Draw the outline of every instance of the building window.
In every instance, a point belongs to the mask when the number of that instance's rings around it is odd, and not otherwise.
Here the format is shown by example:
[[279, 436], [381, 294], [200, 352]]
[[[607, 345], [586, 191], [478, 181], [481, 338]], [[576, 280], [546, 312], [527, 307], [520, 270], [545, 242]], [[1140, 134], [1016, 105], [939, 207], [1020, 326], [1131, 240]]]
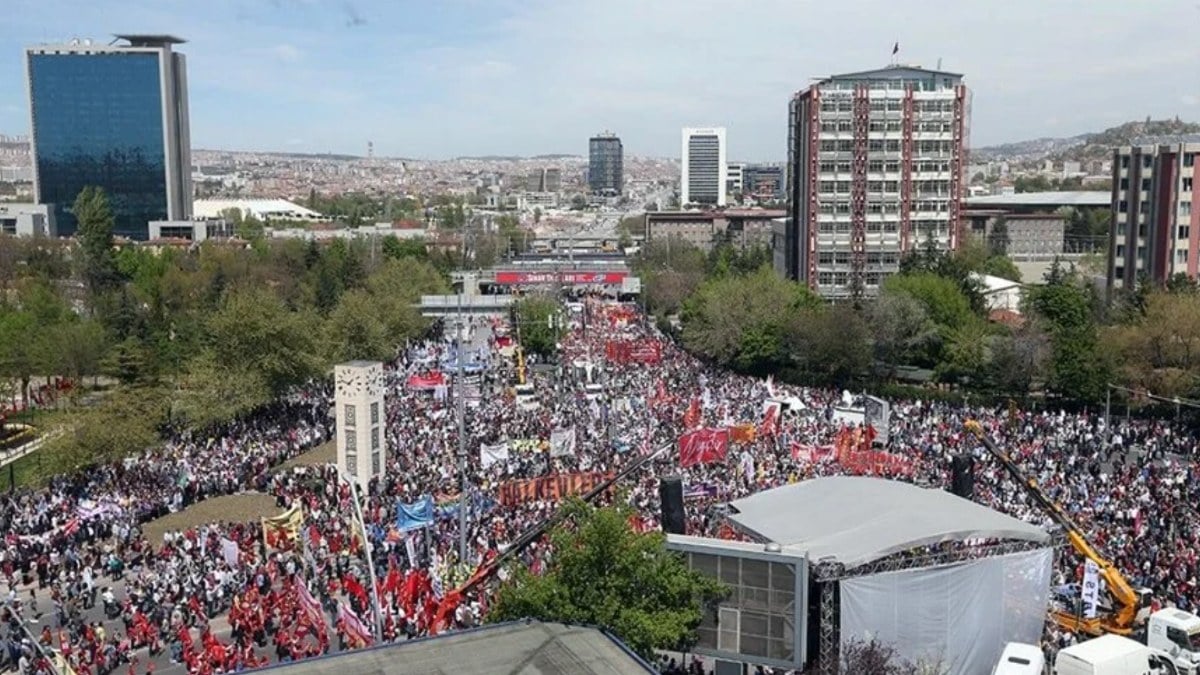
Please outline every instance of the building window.
[[1148, 169], [1152, 167], [1152, 163], [1153, 159], [1151, 155], [1142, 155], [1142, 164], [1143, 168]]
[[1191, 201], [1181, 201], [1179, 207], [1179, 216], [1190, 217], [1192, 209], [1192, 205]]
[[355, 427], [356, 410], [355, 405], [351, 404], [344, 404], [344, 426], [351, 428]]
[[1176, 263], [1186, 263], [1188, 258], [1188, 252], [1186, 249], [1182, 249], [1176, 251]]
[[1122, 155], [1120, 158], [1120, 168], [1125, 169], [1129, 168], [1129, 159], [1130, 159], [1128, 155]]
[[833, 256], [832, 252], [828, 251], [819, 251], [818, 254], [818, 265], [829, 265], [833, 263]]
[[833, 276], [831, 272], [821, 272], [818, 276], [818, 284], [823, 286], [827, 286], [832, 284]]
[[1183, 158], [1183, 166], [1188, 167], [1193, 167], [1195, 158], [1195, 153], [1188, 152], [1190, 153], [1184, 153]]
[[1151, 188], [1151, 179], [1147, 178], [1143, 178], [1141, 182], [1141, 190], [1145, 191], [1149, 191]]
[[1128, 190], [1129, 185], [1129, 181], [1127, 177], [1125, 177], [1120, 179], [1119, 186], [1119, 190]]
[[371, 437], [372, 450], [377, 452], [380, 448], [381, 442], [381, 430], [377, 427], [372, 430]]
[[357, 459], [356, 455], [347, 453], [345, 460], [346, 470], [350, 475], [357, 476]]
[[1193, 177], [1187, 177], [1182, 179], [1182, 192], [1193, 192]]
[[1124, 200], [1120, 200], [1118, 207], [1118, 213], [1127, 213], [1128, 209], [1128, 203]]
[[372, 455], [372, 474], [377, 475], [381, 473], [381, 453], [375, 451]]
[[344, 435], [344, 443], [346, 454], [356, 453], [357, 450], [356, 443], [357, 438], [355, 432], [348, 430]]
[[1118, 277], [1123, 277], [1124, 275], [1124, 269], [1122, 266], [1119, 266], [1115, 267], [1115, 276]]
[[379, 425], [379, 403], [374, 401], [371, 405], [371, 425]]
[[1116, 252], [1116, 257], [1120, 258], [1124, 257], [1125, 245], [1118, 245]]

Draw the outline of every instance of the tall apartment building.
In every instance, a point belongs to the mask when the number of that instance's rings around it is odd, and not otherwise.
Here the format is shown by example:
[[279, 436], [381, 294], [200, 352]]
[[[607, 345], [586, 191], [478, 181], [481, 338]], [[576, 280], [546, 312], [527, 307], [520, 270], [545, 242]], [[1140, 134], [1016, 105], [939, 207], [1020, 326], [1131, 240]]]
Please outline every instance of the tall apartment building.
[[623, 191], [623, 147], [619, 138], [611, 133], [605, 132], [589, 138], [589, 156], [588, 177], [589, 189], [592, 194], [599, 196], [620, 196]]
[[38, 204], [53, 204], [59, 236], [71, 236], [78, 225], [69, 210], [80, 191], [91, 184], [104, 189], [114, 210], [116, 235], [142, 240], [148, 237], [150, 221], [190, 219], [192, 201], [189, 121], [185, 56], [172, 50], [182, 39], [167, 35], [117, 35], [126, 44], [102, 45], [79, 39], [68, 44], [31, 46], [25, 51], [31, 118], [34, 191]]
[[536, 169], [525, 177], [525, 190], [532, 192], [558, 192], [561, 188], [561, 169], [557, 168], [543, 168]]
[[1198, 175], [1195, 167], [1200, 148], [1200, 134], [1140, 139], [1135, 144], [1115, 149], [1113, 157], [1112, 220], [1109, 241], [1108, 288], [1133, 287], [1142, 274], [1152, 282], [1162, 284], [1177, 273], [1184, 273], [1193, 279], [1197, 279], [1200, 262], [1200, 209], [1193, 207], [1194, 182]]
[[731, 196], [735, 194], [743, 191], [743, 171], [746, 164], [738, 163], [728, 163], [726, 170], [726, 190], [727, 196]]
[[969, 94], [961, 75], [909, 66], [890, 66], [883, 69], [837, 75], [822, 80], [795, 94], [789, 105], [789, 155], [787, 171], [789, 213], [780, 272], [801, 281], [827, 298], [843, 298], [874, 295], [884, 278], [898, 271], [900, 257], [931, 238], [940, 248], [954, 250], [958, 245], [969, 123]]
[[727, 162], [726, 164], [726, 130], [722, 127], [682, 129], [680, 205], [695, 204], [722, 206], [726, 205]]

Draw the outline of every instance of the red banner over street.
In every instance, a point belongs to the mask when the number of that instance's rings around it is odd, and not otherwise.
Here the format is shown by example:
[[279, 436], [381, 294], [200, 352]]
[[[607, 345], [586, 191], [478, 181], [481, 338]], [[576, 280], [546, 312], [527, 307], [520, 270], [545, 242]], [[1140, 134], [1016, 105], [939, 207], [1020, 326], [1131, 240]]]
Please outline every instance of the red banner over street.
[[681, 467], [685, 468], [698, 464], [724, 461], [728, 449], [729, 439], [729, 430], [725, 428], [718, 429], [702, 429], [682, 435], [679, 442]]
[[580, 271], [556, 272], [534, 272], [510, 270], [510, 271], [495, 271], [495, 283], [499, 285], [522, 285], [555, 284], [555, 283], [585, 285], [594, 284], [621, 284], [628, 275], [627, 271], [592, 272]]
[[409, 377], [407, 381], [408, 387], [414, 389], [431, 389], [446, 384], [446, 379], [444, 374], [439, 371], [433, 371], [423, 374], [414, 374]]

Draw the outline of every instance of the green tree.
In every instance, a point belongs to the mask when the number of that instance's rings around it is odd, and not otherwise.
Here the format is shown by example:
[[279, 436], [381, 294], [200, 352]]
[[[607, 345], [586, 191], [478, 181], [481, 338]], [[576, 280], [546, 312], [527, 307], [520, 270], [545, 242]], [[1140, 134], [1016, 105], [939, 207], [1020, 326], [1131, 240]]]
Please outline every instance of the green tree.
[[416, 338], [429, 326], [429, 320], [422, 316], [418, 307], [421, 296], [447, 294], [450, 289], [444, 278], [432, 264], [412, 258], [403, 258], [399, 260], [390, 260], [376, 269], [368, 279], [366, 285], [376, 307], [379, 318], [384, 322], [389, 342], [389, 347], [394, 348], [410, 338]]
[[0, 310], [0, 373], [7, 379], [19, 381], [23, 401], [28, 404], [29, 383], [39, 364], [41, 355], [38, 348], [41, 332], [34, 316], [29, 312], [17, 310]]
[[937, 324], [930, 319], [924, 304], [908, 293], [896, 292], [885, 292], [874, 302], [869, 311], [875, 358], [888, 369], [888, 377], [894, 377], [897, 367], [903, 365], [928, 364], [932, 352], [940, 346], [941, 340]]
[[784, 279], [768, 268], [762, 268], [751, 275], [717, 277], [705, 283], [686, 303], [681, 315], [683, 344], [689, 349], [705, 358], [743, 372], [764, 375], [779, 369], [787, 363], [788, 357], [784, 347], [790, 318], [797, 310], [819, 306], [821, 301], [804, 286]]
[[513, 579], [500, 588], [488, 621], [501, 622], [527, 617], [550, 621], [596, 625], [611, 631], [642, 657], [652, 661], [656, 650], [686, 650], [697, 642], [696, 630], [704, 618], [728, 592], [720, 583], [688, 568], [681, 555], [664, 549], [662, 533], [635, 534], [628, 524], [633, 511], [625, 506], [595, 508], [573, 499], [565, 508], [565, 521], [552, 529], [548, 536], [554, 556], [542, 575], [533, 575], [523, 566], [517, 566]]
[[828, 307], [819, 307], [793, 313], [791, 329], [787, 332], [788, 338], [787, 347], [792, 365], [784, 372], [794, 373], [793, 380], [844, 389], [863, 381], [871, 364], [871, 346], [870, 333], [862, 314], [849, 305], [835, 305]]
[[400, 239], [394, 235], [388, 235], [383, 238], [381, 248], [384, 256], [394, 260], [410, 257], [424, 260], [428, 258], [428, 254], [424, 240], [408, 238]]
[[100, 187], [88, 186], [83, 188], [74, 201], [72, 212], [77, 222], [76, 236], [78, 241], [85, 282], [91, 292], [95, 295], [111, 289], [120, 283], [120, 277], [116, 268], [113, 249], [113, 231], [115, 220], [107, 196]]
[[389, 337], [387, 327], [371, 294], [363, 290], [352, 290], [343, 295], [325, 323], [326, 351], [333, 362], [356, 360], [386, 360], [394, 355], [394, 341]]
[[1063, 273], [1056, 263], [1051, 269], [1045, 285], [1030, 288], [1026, 301], [1029, 309], [1046, 322], [1052, 347], [1048, 388], [1059, 396], [1081, 402], [1096, 401], [1103, 397], [1108, 379], [1108, 364], [1098, 350], [1098, 337], [1092, 309], [1093, 297], [1081, 284], [1074, 273]]
[[928, 272], [917, 272], [890, 276], [886, 279], [882, 288], [883, 294], [900, 293], [907, 294], [922, 304], [931, 320], [935, 322], [944, 332], [954, 330], [964, 325], [972, 319], [974, 315], [970, 302], [953, 279]]
[[180, 380], [173, 417], [177, 415], [195, 428], [203, 428], [237, 418], [271, 401], [271, 392], [262, 372], [248, 369], [230, 368], [219, 362], [213, 350], [206, 350], [188, 362], [187, 371]]
[[514, 304], [514, 312], [518, 322], [521, 345], [525, 351], [542, 355], [550, 355], [557, 351], [559, 342], [565, 330], [559, 303], [550, 295], [530, 295], [518, 299]]
[[243, 369], [260, 373], [273, 395], [283, 394], [289, 387], [302, 383], [322, 370], [324, 363], [319, 357], [315, 337], [317, 321], [307, 313], [288, 310], [274, 294], [260, 288], [243, 288], [228, 294], [222, 307], [209, 319], [207, 345], [221, 364], [232, 370]]

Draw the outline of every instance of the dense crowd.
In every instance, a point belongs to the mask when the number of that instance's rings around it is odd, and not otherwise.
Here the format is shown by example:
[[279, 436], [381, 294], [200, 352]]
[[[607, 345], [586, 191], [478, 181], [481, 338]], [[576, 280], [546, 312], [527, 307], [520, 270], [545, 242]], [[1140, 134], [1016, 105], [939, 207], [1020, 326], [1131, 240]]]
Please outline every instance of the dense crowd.
[[[7, 533], [0, 563], [6, 587], [0, 662], [28, 673], [49, 672], [41, 655], [55, 652], [78, 673], [148, 672], [165, 659], [190, 673], [232, 672], [275, 660], [297, 659], [372, 643], [376, 601], [385, 642], [477, 624], [487, 610], [488, 583], [460, 597], [453, 589], [526, 530], [551, 515], [558, 502], [546, 495], [501, 499], [500, 486], [553, 473], [613, 473], [644, 454], [673, 444], [687, 426], [762, 425], [767, 398], [797, 399], [801, 404], [780, 417], [771, 432], [732, 445], [725, 460], [680, 468], [678, 451], [665, 452], [629, 478], [627, 494], [645, 528], [658, 527], [658, 477], [675, 472], [684, 474], [690, 532], [717, 535], [722, 525], [719, 504], [785, 483], [849, 471], [833, 454], [816, 459], [794, 448], [834, 446], [841, 430], [830, 412], [843, 392], [791, 387], [708, 368], [657, 334], [629, 307], [590, 300], [577, 304], [556, 365], [531, 370], [537, 405], [516, 405], [510, 390], [515, 370], [502, 323], [477, 319], [468, 327], [461, 351], [449, 334], [404, 347], [387, 369], [387, 472], [369, 485], [361, 501], [364, 530], [353, 525], [353, 492], [331, 466], [276, 467], [333, 435], [330, 386], [316, 383], [253, 417], [202, 433], [184, 434], [140, 456], [54, 479], [47, 488], [0, 497], [0, 531]], [[962, 423], [976, 418], [1011, 449], [1018, 464], [1073, 516], [1134, 584], [1153, 588], [1158, 602], [1195, 610], [1199, 601], [1197, 558], [1195, 439], [1168, 424], [1127, 420], [1105, 429], [1101, 416], [893, 401], [889, 450], [907, 461], [903, 479], [938, 487], [949, 485], [951, 455], [973, 451], [978, 457], [976, 500], [1040, 525], [1050, 523], [1002, 468], [986, 458]], [[144, 523], [207, 498], [244, 491], [272, 494], [282, 512], [297, 506], [302, 517], [293, 537], [267, 547], [259, 523], [214, 523], [146, 540]], [[488, 373], [466, 407], [467, 495], [461, 495], [454, 399], [439, 387], [411, 387], [408, 378], [444, 369], [467, 354]], [[614, 363], [605, 358], [610, 340], [658, 340], [655, 363]], [[426, 526], [411, 529], [397, 519], [397, 508], [428, 498], [438, 504]], [[1063, 550], [1055, 567], [1056, 585], [1079, 581], [1082, 559]], [[543, 543], [523, 550], [519, 560], [536, 571], [550, 559]], [[459, 504], [468, 509], [468, 558], [459, 559]], [[573, 430], [573, 444], [551, 447], [547, 441], [555, 430]], [[484, 461], [482, 446], [505, 448]], [[604, 385], [600, 397], [585, 389], [588, 382]], [[373, 570], [363, 554], [371, 540]]]

